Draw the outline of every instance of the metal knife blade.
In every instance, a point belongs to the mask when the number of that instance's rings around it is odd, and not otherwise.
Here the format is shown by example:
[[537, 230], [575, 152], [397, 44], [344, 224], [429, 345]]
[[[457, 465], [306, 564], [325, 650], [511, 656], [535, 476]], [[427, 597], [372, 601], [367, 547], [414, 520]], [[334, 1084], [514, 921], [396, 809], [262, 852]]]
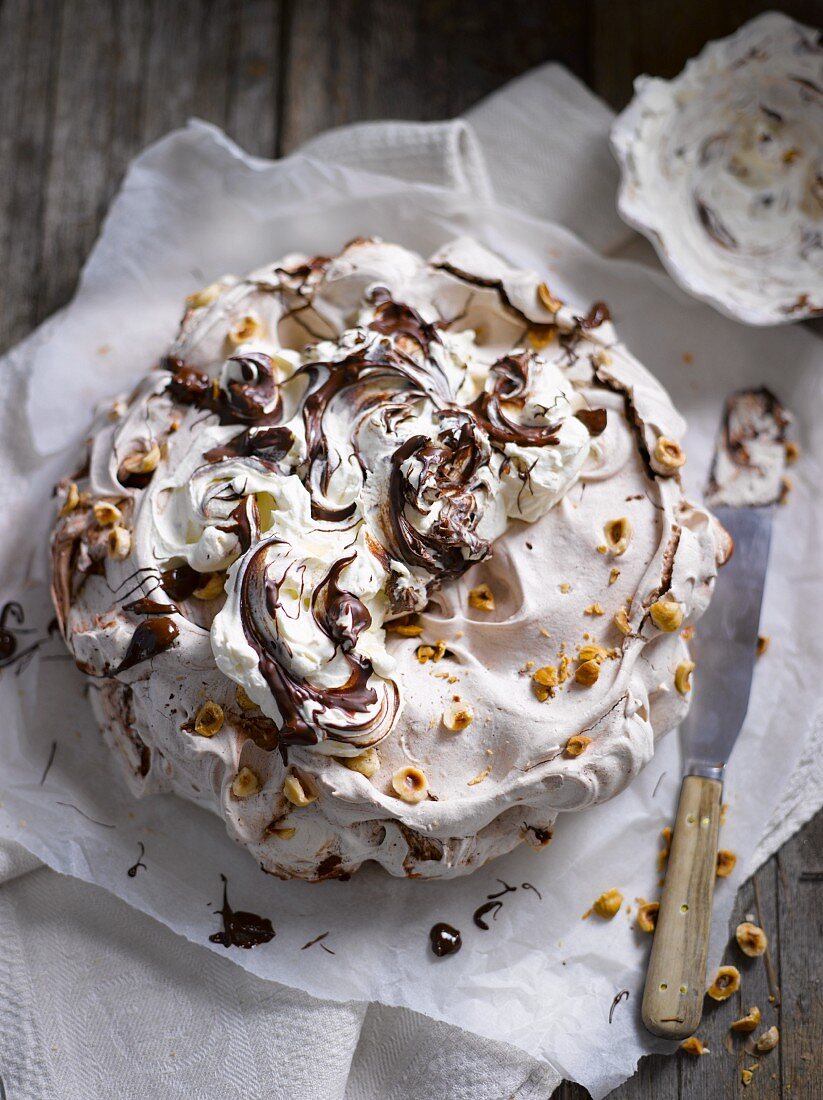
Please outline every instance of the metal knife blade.
[[712, 600], [700, 623], [698, 632], [692, 644], [696, 666], [692, 676], [694, 698], [688, 715], [681, 729], [686, 763], [683, 774], [722, 779], [723, 770], [746, 716], [757, 649], [758, 628], [768, 562], [774, 506], [756, 507], [715, 507], [714, 514], [734, 539], [734, 552], [718, 576]]

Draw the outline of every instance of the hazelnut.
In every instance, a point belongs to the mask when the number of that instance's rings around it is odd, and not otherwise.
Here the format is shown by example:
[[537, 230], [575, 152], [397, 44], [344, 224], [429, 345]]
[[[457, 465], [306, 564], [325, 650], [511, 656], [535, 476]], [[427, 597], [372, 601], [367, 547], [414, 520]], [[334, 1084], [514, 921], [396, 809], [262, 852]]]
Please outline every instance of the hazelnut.
[[786, 461], [787, 465], [793, 465], [798, 459], [800, 455], [800, 447], [795, 441], [786, 441], [784, 445]]
[[592, 912], [605, 919], [612, 919], [620, 909], [623, 901], [623, 894], [618, 890], [613, 888], [600, 895], [593, 904], [590, 910], [584, 914], [584, 918], [588, 917]]
[[683, 619], [683, 612], [678, 602], [669, 598], [663, 598], [654, 602], [650, 608], [650, 613], [653, 623], [661, 630], [667, 632], [674, 632], [681, 626]]
[[766, 952], [768, 945], [768, 940], [764, 930], [750, 922], [742, 922], [736, 927], [735, 936], [738, 945], [743, 953], [749, 957], [759, 957]]
[[222, 289], [220, 283], [213, 283], [185, 298], [187, 308], [192, 309], [201, 308], [208, 305], [219, 297]]
[[243, 767], [236, 775], [231, 785], [231, 792], [233, 796], [239, 799], [246, 798], [258, 793], [261, 788], [260, 779], [253, 770], [247, 767]]
[[770, 643], [770, 637], [766, 635], [758, 635], [756, 646], [756, 653], [757, 657], [763, 656], [768, 650]]
[[376, 749], [372, 747], [353, 757], [346, 757], [340, 758], [340, 762], [346, 767], [363, 775], [367, 778], [371, 778], [380, 768], [380, 759]]
[[716, 877], [728, 877], [732, 872], [736, 863], [736, 855], [728, 849], [720, 849], [717, 854], [716, 873]]
[[66, 491], [65, 499], [58, 512], [58, 516], [61, 518], [69, 514], [76, 509], [80, 501], [80, 496], [77, 485], [73, 482], [69, 482]]
[[224, 714], [223, 709], [217, 702], [207, 701], [197, 712], [194, 725], [195, 732], [204, 737], [211, 737], [218, 733], [224, 724]]
[[547, 665], [537, 669], [533, 674], [533, 680], [535, 684], [545, 688], [553, 688], [559, 684], [557, 667], [553, 665]]
[[628, 636], [631, 632], [631, 626], [628, 619], [626, 608], [620, 607], [613, 617], [613, 623], [624, 636]]
[[120, 464], [119, 473], [127, 475], [151, 473], [156, 469], [161, 457], [160, 447], [156, 442], [152, 442], [150, 446], [129, 455]]
[[741, 1071], [741, 1081], [744, 1087], [746, 1087], [752, 1082], [753, 1078], [753, 1074], [752, 1070], [744, 1067]]
[[638, 909], [636, 917], [636, 923], [639, 930], [645, 933], [653, 933], [655, 930], [660, 906], [660, 902], [644, 902]]
[[236, 346], [255, 339], [261, 336], [263, 331], [263, 325], [259, 318], [253, 313], [249, 313], [238, 319], [230, 328], [228, 334], [228, 341]]
[[198, 599], [203, 600], [212, 600], [223, 594], [224, 590], [225, 575], [219, 572], [210, 575], [208, 579], [204, 584], [193, 591], [193, 596]]
[[246, 691], [241, 685], [237, 685], [235, 692], [235, 699], [238, 705], [242, 710], [247, 711], [257, 708], [257, 704], [252, 700]]
[[688, 694], [691, 690], [690, 676], [695, 667], [695, 663], [689, 659], [678, 664], [675, 671], [674, 681], [677, 691], [682, 695]]
[[780, 1036], [779, 1030], [776, 1026], [772, 1026], [755, 1041], [755, 1049], [760, 1053], [766, 1053], [774, 1049], [778, 1044]]
[[597, 644], [589, 644], [581, 647], [578, 656], [579, 661], [584, 662], [591, 660], [595, 660], [599, 663], [611, 656], [610, 651]]
[[758, 1006], [754, 1006], [749, 1009], [748, 1014], [732, 1022], [729, 1028], [733, 1031], [747, 1033], [752, 1032], [760, 1025], [761, 1019], [761, 1014]]
[[472, 786], [477, 785], [485, 781], [491, 773], [492, 769], [492, 765], [490, 763], [484, 770], [467, 781], [467, 785]]
[[403, 637], [416, 637], [423, 633], [423, 626], [418, 622], [407, 616], [402, 619], [395, 620], [386, 624], [386, 629], [388, 632], [395, 633]]
[[600, 670], [599, 663], [595, 660], [588, 660], [581, 663], [577, 668], [575, 672], [575, 681], [585, 687], [589, 687], [595, 684], [599, 678]]
[[531, 347], [538, 351], [542, 350], [551, 344], [554, 340], [556, 336], [556, 327], [552, 324], [542, 324], [534, 323], [529, 325], [527, 336]]
[[392, 788], [401, 799], [410, 803], [418, 803], [427, 797], [428, 787], [426, 776], [418, 767], [407, 766], [398, 769], [394, 772], [391, 782]]
[[95, 520], [102, 527], [116, 525], [122, 518], [122, 512], [117, 506], [108, 501], [96, 501], [93, 506], [93, 512]]
[[591, 738], [584, 735], [575, 735], [568, 739], [564, 748], [564, 755], [568, 757], [573, 758], [580, 756], [591, 742]]
[[707, 991], [708, 996], [717, 1001], [725, 1001], [735, 993], [740, 987], [741, 976], [737, 968], [729, 965], [719, 966], [712, 984]]
[[266, 832], [268, 835], [272, 835], [285, 840], [293, 838], [296, 832], [296, 828], [292, 827], [276, 827], [267, 829]]
[[592, 616], [601, 616], [604, 614], [604, 610], [602, 606], [599, 602], [595, 602], [584, 609], [584, 614]]
[[472, 721], [474, 717], [472, 707], [468, 704], [453, 700], [445, 707], [442, 718], [444, 727], [453, 732], [463, 731]]
[[127, 529], [121, 526], [117, 525], [110, 530], [108, 537], [108, 556], [115, 560], [123, 560], [128, 557], [131, 550], [131, 534]]
[[537, 293], [538, 299], [541, 305], [550, 312], [555, 313], [562, 307], [562, 301], [553, 296], [547, 284], [541, 281], [537, 288]]
[[481, 611], [490, 612], [495, 610], [495, 598], [492, 590], [488, 584], [483, 583], [471, 589], [468, 595], [468, 601], [470, 606]]
[[310, 789], [297, 775], [291, 774], [286, 779], [283, 786], [283, 794], [287, 801], [297, 807], [305, 807], [317, 800], [318, 794]]
[[680, 444], [669, 438], [662, 436], [656, 442], [653, 453], [653, 457], [657, 466], [662, 474], [669, 477], [685, 464], [686, 456]]
[[680, 1045], [680, 1049], [689, 1054], [695, 1056], [701, 1056], [710, 1053], [702, 1041], [696, 1036], [691, 1036], [683, 1041]]
[[627, 517], [608, 520], [604, 526], [604, 533], [607, 545], [612, 554], [619, 556], [625, 552], [631, 539], [633, 531], [631, 523]]
[[610, 571], [608, 582], [610, 586], [616, 582], [620, 575], [620, 570], [615, 567], [613, 567]]
[[433, 646], [423, 644], [417, 647], [416, 652], [417, 660], [421, 663], [426, 663], [435, 656], [435, 650]]

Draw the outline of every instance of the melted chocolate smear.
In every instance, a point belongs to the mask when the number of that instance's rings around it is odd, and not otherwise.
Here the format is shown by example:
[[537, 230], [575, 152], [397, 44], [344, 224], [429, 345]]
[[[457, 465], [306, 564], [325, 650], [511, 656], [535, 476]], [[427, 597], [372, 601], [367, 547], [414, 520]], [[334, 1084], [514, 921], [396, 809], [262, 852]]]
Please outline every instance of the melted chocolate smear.
[[470, 406], [471, 411], [494, 442], [499, 445], [511, 443], [523, 446], [538, 447], [558, 444], [559, 423], [542, 426], [524, 426], [509, 419], [504, 412], [504, 405], [523, 409], [529, 393], [531, 369], [535, 356], [528, 351], [517, 355], [505, 356], [492, 365], [489, 373], [495, 380], [492, 390], [481, 393]]
[[575, 413], [576, 418], [582, 422], [589, 432], [592, 437], [598, 436], [604, 432], [607, 424], [607, 410], [603, 408], [596, 409], [584, 409]]
[[593, 304], [588, 314], [584, 317], [576, 319], [580, 327], [585, 330], [595, 329], [604, 323], [611, 320], [611, 314], [609, 308], [606, 303], [599, 301]]
[[275, 424], [281, 419], [282, 403], [271, 358], [262, 352], [230, 357], [229, 362], [238, 364], [240, 378], [230, 380], [225, 388], [214, 384], [207, 374], [174, 359], [166, 359], [165, 364], [173, 373], [168, 385], [169, 392], [177, 402], [217, 414], [221, 424]]
[[294, 442], [294, 436], [290, 429], [284, 426], [276, 427], [252, 427], [241, 432], [227, 443], [209, 450], [203, 455], [208, 463], [214, 463], [233, 458], [255, 458], [268, 468], [278, 472], [287, 472], [281, 462], [288, 454]]
[[271, 920], [246, 911], [235, 911], [230, 907], [227, 897], [227, 880], [225, 875], [220, 875], [223, 882], [223, 905], [219, 911], [223, 921], [223, 929], [209, 936], [210, 942], [216, 943], [228, 948], [232, 946], [249, 949], [272, 940], [275, 935]]
[[145, 853], [145, 848], [143, 842], [138, 842], [139, 849], [140, 849], [137, 861], [127, 870], [127, 875], [132, 878], [136, 877], [137, 871], [140, 867], [147, 869], [145, 864], [141, 861]]
[[392, 300], [389, 290], [383, 287], [377, 287], [372, 294], [372, 301], [376, 303], [375, 318], [369, 325], [370, 329], [384, 335], [397, 336], [405, 336], [415, 341], [428, 357], [431, 344], [441, 342], [435, 325], [425, 321], [417, 311], [409, 306]]
[[450, 925], [441, 922], [434, 924], [429, 933], [432, 950], [436, 956], [441, 957], [456, 953], [462, 946], [462, 937], [459, 931]]
[[168, 617], [158, 617], [140, 623], [133, 634], [123, 660], [114, 671], [115, 676], [141, 662], [152, 658], [170, 647], [179, 634], [179, 627]]
[[486, 914], [492, 912], [492, 919], [496, 920], [497, 914], [503, 906], [503, 902], [499, 901], [490, 900], [479, 907], [474, 913], [472, 918], [475, 925], [482, 930], [488, 931], [489, 927], [484, 918]]
[[124, 611], [132, 611], [136, 614], [149, 616], [156, 615], [168, 615], [177, 613], [178, 609], [175, 604], [163, 603], [154, 600], [149, 597], [144, 597], [122, 606]]
[[186, 563], [167, 570], [161, 574], [161, 587], [173, 601], [182, 601], [191, 597], [193, 593], [203, 582], [203, 576]]

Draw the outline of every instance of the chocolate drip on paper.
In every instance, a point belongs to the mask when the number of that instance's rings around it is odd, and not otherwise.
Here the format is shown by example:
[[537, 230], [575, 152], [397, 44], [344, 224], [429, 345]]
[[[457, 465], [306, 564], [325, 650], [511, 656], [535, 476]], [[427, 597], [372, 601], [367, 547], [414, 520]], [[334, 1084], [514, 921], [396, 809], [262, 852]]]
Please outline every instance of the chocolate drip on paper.
[[221, 874], [223, 885], [223, 905], [219, 911], [223, 922], [223, 929], [209, 936], [210, 942], [216, 943], [228, 948], [232, 946], [247, 949], [269, 942], [274, 938], [275, 934], [271, 920], [250, 912], [233, 910], [227, 899], [227, 877]]

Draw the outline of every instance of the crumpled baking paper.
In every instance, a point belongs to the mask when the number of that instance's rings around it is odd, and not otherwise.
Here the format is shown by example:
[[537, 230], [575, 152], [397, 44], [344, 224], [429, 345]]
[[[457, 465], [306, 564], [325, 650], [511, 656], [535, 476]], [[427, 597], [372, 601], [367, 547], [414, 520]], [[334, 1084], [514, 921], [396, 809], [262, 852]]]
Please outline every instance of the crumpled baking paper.
[[[526, 847], [454, 882], [398, 881], [366, 868], [349, 881], [311, 884], [273, 880], [229, 840], [220, 819], [173, 796], [132, 799], [97, 731], [77, 672], [50, 624], [45, 557], [51, 485], [70, 468], [93, 404], [130, 387], [156, 359], [176, 329], [183, 296], [226, 272], [242, 273], [290, 250], [331, 252], [356, 235], [381, 235], [426, 253], [459, 233], [471, 233], [515, 263], [540, 270], [555, 292], [586, 309], [596, 298], [608, 301], [622, 339], [663, 382], [689, 420], [687, 482], [695, 495], [704, 481], [723, 399], [733, 388], [766, 382], [796, 414], [803, 458], [794, 470], [795, 488], [777, 519], [762, 625], [773, 644], [757, 666], [750, 713], [729, 767], [725, 796], [730, 808], [720, 843], [738, 853], [737, 871], [717, 886], [710, 965], [719, 961], [733, 900], [758, 837], [812, 731], [823, 722], [818, 670], [823, 666], [823, 632], [819, 630], [823, 569], [821, 344], [801, 329], [755, 331], [740, 327], [679, 292], [664, 276], [630, 263], [603, 260], [562, 228], [444, 191], [326, 166], [298, 156], [276, 163], [249, 158], [212, 127], [195, 123], [150, 147], [130, 168], [71, 304], [6, 358], [0, 413], [0, 502], [5, 520], [0, 531], [0, 653], [0, 835], [16, 839], [56, 870], [101, 885], [203, 947], [222, 952], [208, 937], [220, 927], [221, 873], [226, 874], [231, 905], [270, 917], [276, 938], [250, 951], [230, 949], [231, 959], [255, 973], [333, 1000], [361, 999], [406, 1006], [540, 1056], [599, 1098], [630, 1075], [643, 1053], [673, 1048], [648, 1036], [638, 1018], [649, 938], [637, 933], [627, 907], [658, 896], [659, 831], [673, 819], [679, 785], [680, 751], [676, 734], [664, 738], [652, 763], [630, 788], [606, 805], [560, 818], [553, 843], [539, 854]], [[439, 960], [428, 950], [428, 929], [439, 920], [462, 929], [463, 949]], [[487, 932], [473, 925], [472, 913], [501, 883], [515, 886]], [[610, 922], [580, 917], [602, 891], [620, 888], [627, 903]]]

